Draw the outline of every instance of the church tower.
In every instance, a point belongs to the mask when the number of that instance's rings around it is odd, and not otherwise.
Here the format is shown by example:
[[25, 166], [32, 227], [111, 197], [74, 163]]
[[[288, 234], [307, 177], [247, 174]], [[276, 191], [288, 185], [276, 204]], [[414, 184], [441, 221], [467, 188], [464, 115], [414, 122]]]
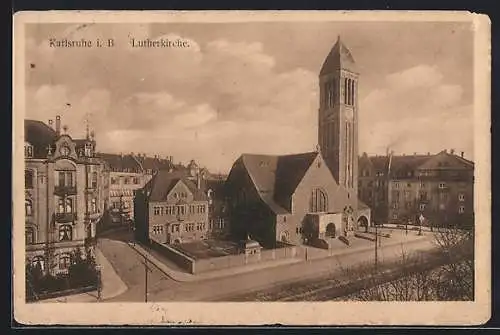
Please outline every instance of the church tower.
[[318, 143], [320, 147], [321, 153], [334, 177], [340, 185], [345, 187], [349, 192], [350, 198], [357, 198], [358, 178], [358, 76], [355, 62], [350, 52], [341, 40], [339, 35], [336, 43], [331, 50], [324, 62], [319, 75], [320, 94], [318, 136]]

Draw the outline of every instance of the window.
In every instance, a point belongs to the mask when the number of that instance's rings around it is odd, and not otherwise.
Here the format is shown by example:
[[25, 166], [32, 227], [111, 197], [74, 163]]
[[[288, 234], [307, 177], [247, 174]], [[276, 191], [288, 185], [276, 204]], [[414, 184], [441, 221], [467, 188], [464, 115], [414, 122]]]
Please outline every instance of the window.
[[411, 192], [409, 191], [405, 191], [404, 195], [405, 193], [405, 199], [407, 200], [411, 199]]
[[461, 192], [458, 196], [459, 201], [461, 202], [465, 201], [465, 195], [462, 193]]
[[465, 207], [464, 206], [460, 206], [459, 209], [459, 214], [463, 214], [465, 211]]
[[118, 183], [117, 178], [115, 177], [111, 177], [111, 184], [113, 184], [113, 185]]
[[130, 178], [128, 177], [124, 177], [124, 184], [130, 184]]
[[424, 182], [422, 181], [420, 181], [420, 186], [421, 188], [425, 188], [426, 186]]
[[33, 187], [33, 171], [29, 170], [25, 170], [25, 188], [28, 189], [32, 189]]
[[156, 207], [156, 205], [153, 209], [154, 213], [154, 215], [160, 215], [160, 207]]
[[71, 241], [72, 239], [72, 227], [69, 225], [61, 225], [59, 228], [59, 241]]
[[63, 254], [59, 256], [59, 269], [62, 270], [68, 270], [71, 264], [71, 256], [68, 254]]
[[439, 183], [439, 188], [441, 189], [445, 189], [446, 188], [446, 184], [443, 182], [441, 183]]
[[38, 267], [43, 271], [44, 269], [44, 260], [43, 256], [36, 256], [32, 259], [31, 263], [33, 266]]
[[58, 201], [58, 213], [63, 213], [65, 212], [64, 203], [64, 198], [59, 198]]
[[26, 227], [25, 230], [25, 241], [26, 245], [33, 244], [35, 243], [35, 231], [33, 227]]
[[91, 183], [93, 189], [96, 189], [97, 187], [97, 183], [98, 177], [97, 172], [93, 172], [92, 174]]
[[29, 158], [33, 157], [33, 146], [31, 144], [27, 143], [25, 143], [24, 148], [25, 152], [24, 150], [25, 157]]
[[92, 198], [91, 201], [91, 211], [92, 213], [96, 213], [97, 211], [97, 200], [96, 198]]
[[72, 213], [73, 211], [73, 199], [71, 198], [66, 198], [65, 201], [65, 212], [68, 213]]
[[328, 207], [327, 197], [325, 193], [325, 192], [320, 189], [314, 189], [311, 196], [310, 201], [310, 212], [326, 212]]
[[420, 204], [419, 207], [420, 211], [424, 211], [425, 209], [425, 204]]
[[399, 203], [395, 202], [393, 204], [393, 209], [398, 209], [399, 207]]
[[448, 193], [440, 193], [439, 195], [440, 199], [442, 202], [446, 202], [448, 199]]
[[138, 177], [134, 177], [133, 179], [133, 183], [135, 184], [139, 184], [139, 178]]
[[31, 216], [33, 214], [32, 205], [32, 201], [29, 199], [25, 199], [25, 215], [27, 216]]
[[398, 219], [398, 214], [397, 213], [393, 213], [392, 218], [394, 219]]
[[419, 193], [419, 197], [421, 201], [426, 201], [427, 199], [427, 192], [423, 191]]
[[173, 224], [171, 228], [171, 232], [173, 233], [174, 232], [179, 232], [180, 230], [180, 225], [178, 224]]
[[394, 183], [394, 188], [399, 189], [399, 182], [397, 181], [395, 182]]
[[407, 188], [411, 188], [411, 183], [407, 183]]

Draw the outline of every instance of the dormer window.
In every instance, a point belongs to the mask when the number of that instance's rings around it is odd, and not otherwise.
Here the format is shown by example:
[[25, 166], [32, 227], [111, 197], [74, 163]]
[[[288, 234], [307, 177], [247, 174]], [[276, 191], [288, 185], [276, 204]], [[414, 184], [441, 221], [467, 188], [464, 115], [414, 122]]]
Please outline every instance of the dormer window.
[[60, 152], [62, 156], [69, 156], [71, 152], [71, 151], [70, 147], [66, 144], [65, 144], [60, 148]]
[[24, 145], [25, 153], [25, 157], [28, 158], [32, 158], [33, 156], [33, 146], [29, 143], [25, 142], [25, 147]]
[[85, 142], [85, 156], [87, 157], [91, 157], [92, 155], [92, 143], [87, 142], [86, 144]]

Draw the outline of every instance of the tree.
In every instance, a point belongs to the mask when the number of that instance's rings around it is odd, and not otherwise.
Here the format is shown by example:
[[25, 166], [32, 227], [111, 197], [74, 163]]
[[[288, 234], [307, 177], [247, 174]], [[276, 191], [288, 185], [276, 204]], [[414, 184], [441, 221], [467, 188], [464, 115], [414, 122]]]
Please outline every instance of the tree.
[[403, 301], [419, 301], [432, 300], [455, 301], [470, 301], [474, 299], [474, 245], [473, 232], [454, 228], [441, 228], [435, 234], [436, 249], [432, 252], [425, 254], [408, 254], [402, 249], [401, 256], [397, 262], [390, 264], [385, 264], [377, 269], [371, 264], [366, 264], [361, 268], [353, 268], [343, 269], [343, 274], [349, 284], [346, 288], [346, 292], [352, 293], [345, 298], [366, 301], [384, 301], [388, 300]]

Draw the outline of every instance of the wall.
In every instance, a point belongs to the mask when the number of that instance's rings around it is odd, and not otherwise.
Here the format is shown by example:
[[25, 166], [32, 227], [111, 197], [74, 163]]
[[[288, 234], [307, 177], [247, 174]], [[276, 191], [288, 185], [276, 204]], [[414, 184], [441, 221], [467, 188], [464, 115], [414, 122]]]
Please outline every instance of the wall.
[[175, 249], [164, 244], [155, 243], [154, 241], [151, 241], [151, 247], [155, 250], [161, 253], [177, 264], [177, 265], [193, 274], [225, 269], [252, 264], [260, 263], [270, 261], [300, 257], [301, 255], [300, 251], [294, 246], [290, 246], [274, 249], [262, 249], [260, 254], [250, 255], [241, 254], [201, 259], [194, 259]]
[[190, 272], [190, 273], [194, 273], [194, 266], [195, 260], [192, 258], [164, 244], [159, 244], [151, 240], [150, 246], [152, 249], [164, 255], [171, 260], [180, 267]]
[[273, 249], [262, 249], [259, 257], [256, 255], [249, 255], [241, 254], [195, 260], [195, 273], [201, 273], [210, 271], [219, 270], [240, 266], [284, 259], [289, 259], [298, 257], [298, 253], [296, 247], [292, 246]]

